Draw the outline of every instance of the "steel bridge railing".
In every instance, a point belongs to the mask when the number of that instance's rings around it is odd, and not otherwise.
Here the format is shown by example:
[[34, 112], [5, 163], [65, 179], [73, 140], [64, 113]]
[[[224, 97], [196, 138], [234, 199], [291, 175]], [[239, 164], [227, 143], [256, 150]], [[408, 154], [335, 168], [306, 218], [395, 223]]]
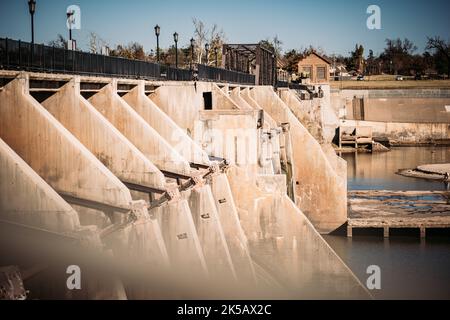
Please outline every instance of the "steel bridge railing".
[[218, 68], [199, 64], [197, 65], [198, 71], [198, 79], [200, 80], [220, 82], [234, 83], [238, 84], [255, 85], [256, 78], [255, 75]]
[[249, 74], [201, 65], [195, 65], [193, 70], [179, 69], [151, 62], [109, 56], [65, 49], [4, 38], [0, 38], [0, 69], [9, 70], [16, 70], [36, 72], [65, 73], [72, 74], [129, 78], [151, 80], [190, 81], [195, 80], [225, 82], [241, 84], [255, 84], [255, 76]]

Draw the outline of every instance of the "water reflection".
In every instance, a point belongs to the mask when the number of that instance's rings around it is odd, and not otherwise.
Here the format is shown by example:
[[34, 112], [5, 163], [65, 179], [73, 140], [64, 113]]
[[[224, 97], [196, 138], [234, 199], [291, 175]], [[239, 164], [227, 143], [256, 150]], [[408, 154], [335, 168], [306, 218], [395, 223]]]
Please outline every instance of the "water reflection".
[[[393, 235], [388, 239], [383, 239], [382, 234], [356, 235], [350, 240], [344, 236], [328, 235], [324, 238], [365, 285], [368, 275], [366, 271], [368, 266], [373, 265], [380, 266], [382, 275], [382, 290], [370, 291], [375, 298], [392, 299], [450, 299], [450, 237], [448, 232], [438, 232], [434, 235], [427, 230], [427, 239], [421, 240], [417, 231], [407, 234]], [[394, 148], [391, 152], [385, 153], [363, 154], [343, 154], [342, 156], [348, 163], [348, 190], [448, 190], [449, 185], [442, 182], [400, 176], [395, 173], [400, 169], [413, 168], [423, 164], [442, 163], [450, 163], [450, 147], [407, 147], [403, 148]]]
[[399, 148], [395, 148], [391, 151], [386, 153], [376, 153], [372, 154], [364, 153], [350, 153], [342, 154], [342, 157], [347, 161], [348, 169], [348, 190], [354, 190], [445, 190], [449, 190], [449, 185], [439, 181], [432, 181], [423, 179], [400, 176], [395, 173], [400, 169], [413, 168], [423, 164], [446, 163], [450, 163], [450, 147], [403, 147]]

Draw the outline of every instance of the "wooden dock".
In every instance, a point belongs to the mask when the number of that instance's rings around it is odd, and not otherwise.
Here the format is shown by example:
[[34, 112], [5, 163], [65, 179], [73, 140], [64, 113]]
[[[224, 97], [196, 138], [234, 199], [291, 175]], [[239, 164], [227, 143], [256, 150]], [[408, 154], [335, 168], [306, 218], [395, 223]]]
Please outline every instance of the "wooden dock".
[[369, 191], [353, 191], [349, 192], [349, 208], [347, 232], [348, 237], [353, 237], [353, 229], [358, 228], [379, 228], [384, 230], [384, 237], [388, 239], [391, 228], [415, 228], [419, 229], [421, 238], [426, 238], [426, 229], [431, 228], [450, 228], [450, 192], [444, 191], [385, 191], [371, 190]]

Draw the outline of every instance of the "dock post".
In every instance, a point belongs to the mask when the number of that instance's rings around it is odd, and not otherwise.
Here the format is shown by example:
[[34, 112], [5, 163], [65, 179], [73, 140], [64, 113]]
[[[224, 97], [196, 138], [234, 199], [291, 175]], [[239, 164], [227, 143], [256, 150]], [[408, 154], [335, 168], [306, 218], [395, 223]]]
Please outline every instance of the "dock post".
[[348, 238], [352, 238], [352, 227], [351, 226], [347, 226], [347, 236]]
[[421, 239], [425, 239], [426, 237], [426, 228], [424, 227], [420, 227], [420, 237]]
[[389, 227], [384, 227], [383, 229], [384, 233], [383, 231], [384, 237], [385, 238], [389, 238]]

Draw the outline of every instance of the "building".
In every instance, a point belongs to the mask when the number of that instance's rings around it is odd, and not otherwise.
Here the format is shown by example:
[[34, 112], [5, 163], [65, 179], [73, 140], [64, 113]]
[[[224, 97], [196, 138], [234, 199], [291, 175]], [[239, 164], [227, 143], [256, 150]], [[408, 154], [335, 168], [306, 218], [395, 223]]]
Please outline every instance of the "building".
[[310, 79], [311, 83], [328, 83], [330, 80], [330, 72], [329, 72], [331, 64], [329, 60], [313, 51], [298, 62], [298, 71], [301, 75], [306, 77]]

